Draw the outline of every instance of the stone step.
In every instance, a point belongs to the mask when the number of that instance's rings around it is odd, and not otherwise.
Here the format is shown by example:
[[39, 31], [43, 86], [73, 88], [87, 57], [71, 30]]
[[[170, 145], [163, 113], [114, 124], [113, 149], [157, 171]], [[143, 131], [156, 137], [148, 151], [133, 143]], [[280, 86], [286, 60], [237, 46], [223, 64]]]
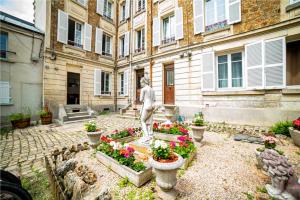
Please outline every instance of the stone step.
[[119, 118], [128, 119], [138, 119], [139, 117], [138, 116], [126, 115], [122, 114], [124, 115], [118, 115]]
[[64, 121], [64, 124], [68, 124], [82, 122], [86, 122], [90, 120], [90, 118], [88, 119], [83, 119], [68, 121]]
[[89, 115], [81, 115], [79, 116], [74, 116], [68, 117], [68, 121], [80, 120], [93, 118]]
[[89, 115], [89, 113], [87, 112], [71, 112], [67, 113], [67, 115], [68, 117], [79, 116]]

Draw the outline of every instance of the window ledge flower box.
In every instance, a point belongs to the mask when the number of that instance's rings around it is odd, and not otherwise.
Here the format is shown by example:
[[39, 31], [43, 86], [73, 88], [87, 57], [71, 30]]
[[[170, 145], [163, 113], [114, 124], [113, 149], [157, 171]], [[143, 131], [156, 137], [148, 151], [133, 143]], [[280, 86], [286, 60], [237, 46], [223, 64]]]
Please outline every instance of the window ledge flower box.
[[140, 187], [146, 183], [151, 180], [152, 176], [152, 167], [148, 166], [147, 167], [144, 171], [138, 172], [135, 171], [126, 166], [122, 165], [120, 165], [117, 161], [101, 152], [97, 152], [96, 154], [96, 158], [103, 164], [108, 167], [113, 171], [119, 175], [124, 178], [127, 177], [131, 183], [133, 183], [136, 187]]

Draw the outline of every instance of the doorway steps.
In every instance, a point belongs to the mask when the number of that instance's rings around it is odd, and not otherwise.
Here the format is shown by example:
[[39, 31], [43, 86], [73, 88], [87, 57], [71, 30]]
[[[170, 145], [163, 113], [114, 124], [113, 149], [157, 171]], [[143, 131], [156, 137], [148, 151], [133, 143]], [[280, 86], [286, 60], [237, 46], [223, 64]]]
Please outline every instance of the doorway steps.
[[60, 104], [59, 117], [60, 121], [65, 124], [70, 123], [80, 122], [88, 120], [90, 120], [96, 117], [95, 113], [89, 106], [83, 105], [79, 105], [75, 104], [77, 105], [67, 105], [61, 106]]
[[[128, 119], [134, 119], [139, 120], [140, 116], [140, 114], [141, 106], [139, 105], [134, 107], [130, 106], [128, 108], [124, 109], [121, 110], [120, 113], [119, 117], [121, 118]], [[166, 120], [165, 115], [164, 117], [164, 112], [161, 107], [159, 109], [155, 111], [154, 116], [154, 121], [162, 122]]]

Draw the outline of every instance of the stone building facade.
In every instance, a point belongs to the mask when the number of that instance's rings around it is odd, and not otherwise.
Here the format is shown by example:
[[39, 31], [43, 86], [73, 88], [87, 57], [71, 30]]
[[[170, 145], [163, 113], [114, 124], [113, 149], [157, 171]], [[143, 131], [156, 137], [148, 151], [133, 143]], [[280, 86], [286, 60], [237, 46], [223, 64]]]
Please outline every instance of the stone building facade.
[[[213, 122], [227, 122], [238, 124], [258, 125], [267, 126], [279, 120], [292, 119], [300, 116], [300, 70], [299, 66], [300, 16], [300, 0], [275, 0], [271, 1], [261, 0], [145, 0], [97, 0], [81, 1], [86, 7], [78, 4], [75, 0], [62, 0], [51, 3], [47, 10], [51, 15], [51, 19], [47, 17], [46, 33], [51, 33], [46, 42], [46, 52], [45, 63], [47, 67], [45, 75], [45, 98], [64, 104], [68, 103], [66, 97], [66, 75], [69, 70], [80, 74], [81, 79], [80, 104], [89, 104], [94, 107], [102, 108], [106, 106], [121, 108], [140, 103], [138, 99], [140, 90], [139, 79], [143, 76], [148, 76], [156, 93], [157, 104], [173, 104], [179, 107], [179, 113], [187, 118], [191, 118], [196, 112], [203, 111], [206, 120]], [[74, 18], [92, 25], [91, 50], [79, 50], [56, 40], [58, 8], [68, 13], [70, 17]], [[96, 26], [113, 37], [112, 59], [95, 53]], [[95, 82], [93, 74], [95, 69], [105, 70], [111, 73], [110, 95], [95, 95]], [[97, 12], [97, 8], [103, 7], [108, 1], [113, 5], [113, 23], [108, 23], [107, 19]], [[56, 60], [51, 59], [54, 53]], [[50, 32], [47, 27], [53, 27]]]

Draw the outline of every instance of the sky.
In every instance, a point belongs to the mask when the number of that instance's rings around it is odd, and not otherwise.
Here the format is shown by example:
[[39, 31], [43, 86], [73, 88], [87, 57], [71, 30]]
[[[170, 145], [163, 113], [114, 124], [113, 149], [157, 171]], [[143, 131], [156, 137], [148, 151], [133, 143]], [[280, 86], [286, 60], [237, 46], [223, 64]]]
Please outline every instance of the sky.
[[14, 16], [27, 21], [32, 22], [34, 17], [33, 16], [34, 12], [33, 7], [33, 0], [0, 0], [0, 10]]

